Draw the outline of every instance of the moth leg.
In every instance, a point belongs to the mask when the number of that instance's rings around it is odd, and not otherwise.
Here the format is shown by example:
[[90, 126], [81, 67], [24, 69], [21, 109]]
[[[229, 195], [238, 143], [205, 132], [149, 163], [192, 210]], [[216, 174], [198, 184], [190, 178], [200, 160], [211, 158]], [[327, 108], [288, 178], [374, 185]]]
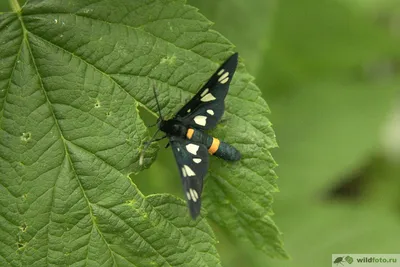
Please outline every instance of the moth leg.
[[166, 148], [168, 148], [170, 145], [170, 143], [168, 142], [165, 147]]
[[153, 139], [151, 142], [147, 141], [143, 143], [146, 145], [148, 145], [155, 142], [165, 139], [167, 136], [168, 135], [165, 135], [159, 138]]
[[151, 128], [157, 125], [158, 122], [156, 122], [156, 123], [148, 125], [146, 125], [147, 128]]
[[165, 135], [161, 137], [153, 140], [153, 142], [156, 142], [164, 139], [168, 136], [166, 135]]
[[219, 122], [219, 124], [225, 124], [228, 120], [226, 118], [222, 118]]

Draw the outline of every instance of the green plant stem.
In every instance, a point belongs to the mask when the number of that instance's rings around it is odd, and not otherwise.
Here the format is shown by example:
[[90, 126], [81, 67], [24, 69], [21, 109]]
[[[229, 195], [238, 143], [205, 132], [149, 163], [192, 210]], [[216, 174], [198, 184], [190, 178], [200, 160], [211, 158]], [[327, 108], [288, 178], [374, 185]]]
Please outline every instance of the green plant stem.
[[10, 5], [14, 13], [15, 12], [20, 12], [21, 10], [21, 8], [17, 0], [9, 0]]

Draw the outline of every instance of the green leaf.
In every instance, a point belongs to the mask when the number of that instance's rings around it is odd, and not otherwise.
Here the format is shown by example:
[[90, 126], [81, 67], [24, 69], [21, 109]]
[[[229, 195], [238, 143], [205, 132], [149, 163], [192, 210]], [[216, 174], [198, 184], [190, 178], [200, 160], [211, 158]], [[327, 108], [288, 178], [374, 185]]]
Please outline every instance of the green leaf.
[[[156, 115], [156, 105], [151, 88], [153, 81], [157, 86], [163, 114], [173, 114], [187, 101], [230, 54], [233, 45], [215, 31], [210, 30], [211, 23], [194, 9], [180, 1], [61, 1], [31, 0], [17, 13], [0, 14], [0, 201], [2, 208], [0, 214], [1, 265], [27, 266], [65, 265], [116, 266], [221, 266], [215, 247], [215, 237], [205, 219], [191, 220], [184, 202], [169, 195], [153, 195], [145, 197], [130, 179], [128, 174], [140, 172], [139, 157], [144, 141], [150, 137], [138, 111], [139, 105]], [[244, 156], [241, 162], [233, 164], [214, 159], [206, 183], [204, 203], [210, 218], [236, 235], [245, 237], [272, 256], [285, 255], [276, 226], [270, 219], [272, 194], [276, 190], [275, 175], [272, 168], [276, 165], [267, 150], [276, 146], [274, 134], [266, 117], [268, 108], [244, 67], [240, 66], [226, 102], [226, 122], [212, 133], [238, 147]], [[146, 153], [145, 166], [151, 164], [155, 157], [155, 146]]]

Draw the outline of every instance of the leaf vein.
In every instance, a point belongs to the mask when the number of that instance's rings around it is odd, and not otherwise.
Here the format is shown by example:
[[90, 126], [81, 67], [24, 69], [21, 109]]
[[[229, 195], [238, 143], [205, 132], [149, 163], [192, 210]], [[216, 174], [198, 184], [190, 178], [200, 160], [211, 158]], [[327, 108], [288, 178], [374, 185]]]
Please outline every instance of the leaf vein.
[[[97, 227], [94, 218], [91, 207], [91, 204], [83, 188], [78, 175], [76, 172], [66, 145], [65, 143], [65, 139], [63, 135], [62, 130], [55, 115], [52, 105], [48, 96], [45, 88], [39, 71], [36, 64], [33, 54], [32, 50], [28, 41], [25, 33], [26, 42], [28, 47], [32, 62], [39, 79], [40, 86], [48, 104], [49, 111], [51, 112], [52, 116], [62, 140], [66, 157], [67, 157], [70, 165], [81, 189], [90, 211], [91, 219], [92, 223], [96, 228], [99, 234], [100, 235], [110, 251], [115, 265], [116, 263], [113, 252], [104, 238], [104, 237]], [[21, 23], [23, 28], [26, 33], [26, 28], [21, 18]], [[51, 220], [49, 217], [49, 221]], [[47, 263], [47, 257], [46, 260]]]
[[11, 81], [15, 70], [21, 53], [24, 41], [22, 37], [21, 39], [21, 43], [16, 57], [15, 58], [14, 65], [10, 74], [10, 76], [8, 84], [5, 90], [5, 92], [2, 107], [0, 115], [0, 129], [2, 129], [1, 126], [1, 122], [3, 118], [6, 101], [9, 90], [11, 86]]

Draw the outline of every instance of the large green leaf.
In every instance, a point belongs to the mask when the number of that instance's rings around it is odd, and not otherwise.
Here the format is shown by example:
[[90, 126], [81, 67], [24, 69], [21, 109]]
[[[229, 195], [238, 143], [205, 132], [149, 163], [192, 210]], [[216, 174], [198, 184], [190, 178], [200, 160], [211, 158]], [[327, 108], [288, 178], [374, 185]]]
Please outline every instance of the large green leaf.
[[[151, 85], [156, 82], [163, 114], [172, 114], [190, 98], [215, 70], [220, 63], [230, 55], [233, 45], [215, 31], [210, 30], [211, 23], [194, 9], [180, 1], [92, 1], [50, 1], [34, 0], [28, 2], [21, 11], [0, 14], [0, 202], [3, 207], [0, 211], [1, 264], [17, 266], [71, 265], [174, 266], [220, 266], [220, 260], [215, 248], [215, 237], [205, 219], [191, 221], [184, 201], [165, 194], [145, 197], [130, 179], [129, 174], [142, 171], [138, 159], [148, 132], [138, 112], [139, 105], [155, 115], [156, 107]], [[275, 136], [266, 117], [268, 109], [252, 79], [241, 64], [226, 101], [225, 123], [215, 130], [214, 134], [239, 148], [244, 159], [235, 164], [214, 159], [206, 183], [204, 205], [209, 212], [210, 218], [236, 235], [245, 237], [272, 256], [285, 256], [277, 228], [270, 218], [272, 198], [270, 194], [276, 190], [274, 168], [275, 164], [267, 150], [275, 146]], [[146, 153], [145, 165], [149, 166], [156, 156], [153, 148]]]

